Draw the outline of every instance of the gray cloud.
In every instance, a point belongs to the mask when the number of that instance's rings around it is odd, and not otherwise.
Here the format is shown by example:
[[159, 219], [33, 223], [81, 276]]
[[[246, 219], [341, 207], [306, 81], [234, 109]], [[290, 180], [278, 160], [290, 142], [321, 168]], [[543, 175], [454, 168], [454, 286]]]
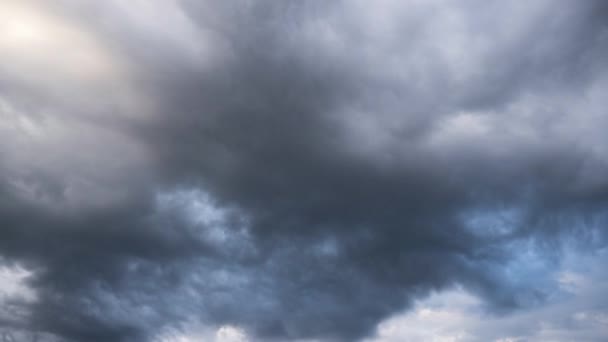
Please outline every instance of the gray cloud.
[[548, 295], [540, 278], [506, 267], [521, 251], [513, 246], [521, 243], [548, 260], [558, 259], [561, 241], [574, 235], [585, 250], [606, 246], [604, 206], [607, 199], [605, 113], [606, 6], [601, 2], [455, 2], [382, 0], [373, 5], [363, 2], [209, 2], [143, 3], [58, 1], [53, 3], [7, 1], [4, 12], [13, 14], [0, 31], [0, 52], [7, 57], [0, 70], [0, 255], [32, 271], [27, 283], [36, 293], [36, 301], [21, 304], [27, 314], [19, 322], [22, 331], [43, 332], [61, 339], [80, 341], [151, 341], [191, 320], [209, 326], [236, 325], [260, 340], [312, 339], [348, 341], [370, 336], [381, 320], [408, 307], [418, 298], [458, 283], [482, 298], [492, 312], [503, 313], [543, 304]]

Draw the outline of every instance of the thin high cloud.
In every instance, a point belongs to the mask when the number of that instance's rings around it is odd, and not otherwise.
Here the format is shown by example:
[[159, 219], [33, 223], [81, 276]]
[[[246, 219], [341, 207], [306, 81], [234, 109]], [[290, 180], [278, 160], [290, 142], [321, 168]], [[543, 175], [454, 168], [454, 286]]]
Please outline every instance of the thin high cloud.
[[[369, 338], [413, 338], [405, 328], [402, 335], [382, 336], [382, 328], [396, 313], [415, 314], [426, 296], [446, 291], [448, 300], [455, 287], [469, 295], [480, 314], [459, 318], [468, 326], [477, 318], [500, 327], [501, 336], [487, 335], [473, 326], [461, 339], [537, 338], [524, 323], [499, 324], [504, 317], [548, 317], [552, 311], [564, 318], [589, 298], [600, 298], [603, 290], [586, 292], [565, 304], [555, 304], [565, 250], [579, 256], [577, 268], [592, 264], [587, 257], [606, 249], [607, 143], [605, 139], [608, 35], [607, 6], [601, 1], [462, 2], [448, 1], [306, 2], [116, 1], [5, 1], [0, 6], [0, 252], [11, 279], [4, 306], [20, 315], [0, 320], [8, 334], [63, 341], [158, 341], [214, 339], [354, 341]], [[589, 341], [600, 341], [605, 331], [584, 328]], [[25, 299], [12, 289], [17, 286], [31, 295]], [[605, 306], [587, 310], [605, 316]], [[570, 335], [550, 335], [567, 341]]]

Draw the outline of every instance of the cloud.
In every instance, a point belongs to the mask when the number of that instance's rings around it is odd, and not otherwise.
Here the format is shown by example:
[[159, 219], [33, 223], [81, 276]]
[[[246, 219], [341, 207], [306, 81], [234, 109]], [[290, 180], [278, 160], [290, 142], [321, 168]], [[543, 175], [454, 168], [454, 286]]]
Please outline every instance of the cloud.
[[543, 305], [526, 310], [515, 311], [505, 315], [495, 315], [485, 309], [482, 301], [459, 287], [434, 294], [417, 302], [410, 311], [395, 316], [379, 324], [376, 336], [367, 340], [375, 342], [402, 341], [491, 341], [499, 342], [518, 341], [602, 341], [606, 335], [606, 318], [605, 311], [606, 303], [602, 295], [606, 290], [602, 285], [605, 281], [606, 273], [602, 266], [605, 262], [606, 250], [600, 250], [597, 254], [582, 256], [570, 249], [565, 260], [552, 273], [554, 278], [552, 283], [555, 287], [552, 291], [551, 296]]
[[[0, 50], [7, 58], [0, 71], [0, 256], [29, 273], [26, 283], [36, 297], [19, 305], [30, 314], [18, 320], [19, 330], [58, 339], [81, 341], [155, 341], [169, 333], [188, 339], [190, 329], [211, 339], [217, 328], [228, 339], [351, 341], [370, 337], [384, 319], [411, 308], [409, 319], [420, 319], [420, 299], [457, 286], [460, 308], [439, 311], [474, 329], [469, 309], [483, 306], [489, 315], [473, 317], [495, 323], [494, 315], [537, 310], [551, 300], [554, 266], [560, 262], [565, 241], [577, 240], [578, 253], [606, 248], [606, 199], [605, 98], [606, 6], [601, 2], [521, 2], [379, 1], [372, 6], [367, 2], [273, 1], [222, 3], [202, 1], [143, 2], [83, 2], [64, 0], [51, 3], [10, 1], [1, 5]], [[603, 308], [579, 317], [603, 317]], [[562, 276], [566, 283], [576, 283], [577, 276]], [[430, 327], [421, 334], [443, 334]], [[548, 312], [561, 307], [547, 304]]]

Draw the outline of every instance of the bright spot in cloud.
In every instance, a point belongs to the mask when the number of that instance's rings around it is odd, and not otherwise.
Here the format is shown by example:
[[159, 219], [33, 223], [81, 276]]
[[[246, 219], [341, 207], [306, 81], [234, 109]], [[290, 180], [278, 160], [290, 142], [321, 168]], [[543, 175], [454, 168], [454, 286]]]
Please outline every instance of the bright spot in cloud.
[[179, 333], [169, 333], [159, 339], [160, 342], [199, 342], [203, 341], [216, 342], [248, 342], [250, 341], [246, 333], [240, 327], [229, 325], [225, 325], [221, 326], [214, 331], [204, 327], [193, 324], [188, 324], [187, 331]]
[[242, 330], [237, 327], [226, 325], [219, 328], [216, 333], [216, 342], [247, 342], [248, 340], [246, 334]]
[[[12, 323], [18, 321], [30, 313], [26, 308], [27, 304], [34, 302], [37, 298], [36, 292], [26, 283], [28, 278], [31, 276], [31, 272], [19, 266], [0, 266], [0, 322], [8, 326]], [[1, 329], [3, 324], [0, 324]]]
[[31, 272], [19, 266], [7, 267], [9, 266], [0, 266], [0, 300], [3, 300], [7, 298], [14, 298], [16, 297], [30, 301], [35, 299], [35, 293], [26, 283], [27, 278], [31, 276]]
[[17, 79], [30, 82], [38, 81], [53, 82], [80, 81], [97, 82], [110, 79], [118, 74], [119, 63], [116, 57], [93, 34], [74, 22], [58, 16], [46, 7], [44, 2], [5, 0], [0, 3], [0, 53], [3, 59], [3, 64], [12, 66], [10, 70], [0, 70], [8, 73]]
[[366, 341], [370, 342], [425, 341], [434, 342], [448, 342], [467, 341], [471, 336], [467, 326], [470, 314], [480, 306], [480, 301], [475, 297], [465, 292], [461, 289], [455, 289], [450, 291], [434, 294], [424, 300], [417, 302], [414, 308], [406, 313], [389, 319], [379, 324], [376, 338]]

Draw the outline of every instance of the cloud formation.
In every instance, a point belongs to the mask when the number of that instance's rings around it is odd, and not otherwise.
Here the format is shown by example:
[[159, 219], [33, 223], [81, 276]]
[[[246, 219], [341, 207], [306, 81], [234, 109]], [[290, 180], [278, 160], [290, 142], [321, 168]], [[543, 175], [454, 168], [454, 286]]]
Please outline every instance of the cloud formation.
[[[0, 6], [0, 233], [0, 255], [7, 269], [28, 272], [20, 282], [31, 295], [25, 300], [17, 297], [5, 306], [21, 315], [0, 321], [6, 332], [59, 341], [165, 341], [187, 339], [189, 329], [217, 339], [355, 341], [376, 335], [379, 322], [416, 306], [423, 297], [458, 286], [475, 298], [490, 322], [497, 315], [516, 315], [549, 304], [565, 246], [582, 255], [606, 249], [606, 220], [608, 143], [605, 139], [608, 35], [607, 7], [603, 1], [405, 1], [256, 1], [29, 1], [6, 0]], [[595, 332], [588, 340], [601, 340]]]

